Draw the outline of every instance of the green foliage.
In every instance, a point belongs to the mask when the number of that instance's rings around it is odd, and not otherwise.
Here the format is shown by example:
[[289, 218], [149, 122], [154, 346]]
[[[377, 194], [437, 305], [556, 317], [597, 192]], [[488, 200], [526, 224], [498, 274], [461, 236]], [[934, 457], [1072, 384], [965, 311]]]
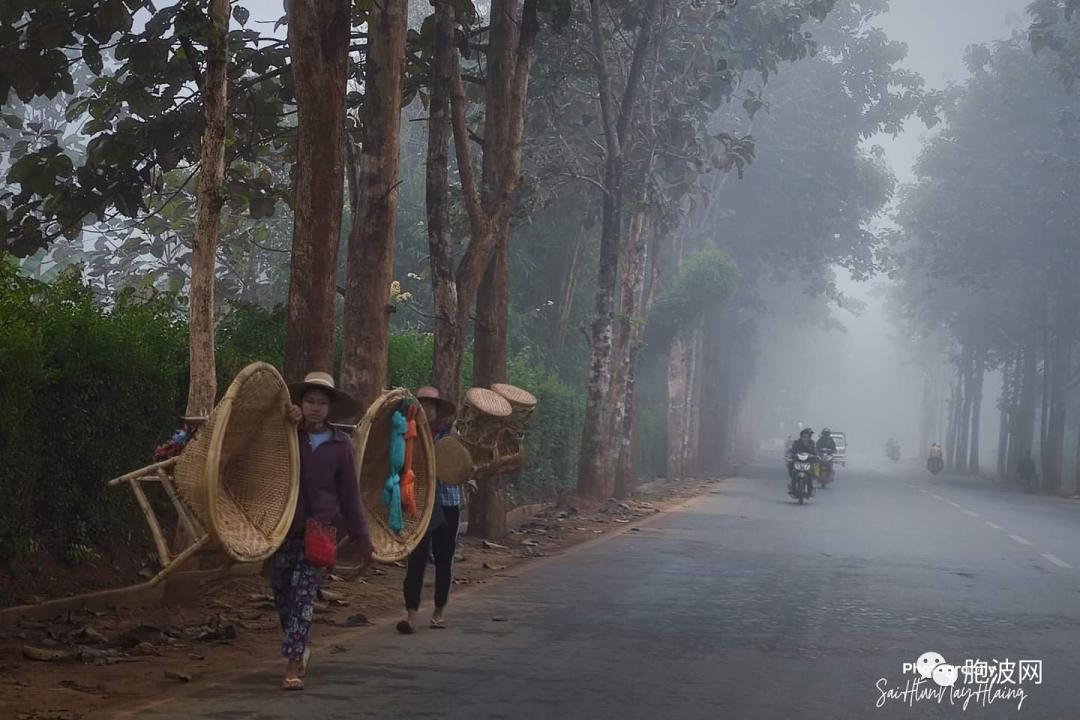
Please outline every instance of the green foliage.
[[710, 250], [692, 255], [684, 264], [683, 270], [672, 287], [658, 295], [652, 308], [647, 331], [649, 344], [662, 348], [668, 347], [673, 340], [696, 323], [707, 311], [727, 301], [737, 292], [740, 272], [725, 252]]
[[543, 366], [531, 352], [521, 352], [508, 360], [508, 382], [527, 390], [537, 398], [538, 404], [529, 425], [525, 441], [526, 467], [510, 478], [507, 499], [518, 505], [554, 499], [557, 492], [575, 486], [585, 411], [585, 396], [544, 370]]
[[146, 464], [150, 450], [172, 430], [186, 395], [187, 333], [176, 312], [175, 298], [166, 297], [151, 303], [136, 302], [131, 293], [116, 297], [109, 309], [103, 309], [75, 275], [68, 274], [51, 286], [21, 277], [9, 263], [0, 264], [0, 379], [0, 498], [0, 558], [16, 557], [28, 548], [34, 536], [58, 532], [76, 546], [102, 541], [143, 522], [133, 503], [122, 502], [104, 485], [107, 479]]

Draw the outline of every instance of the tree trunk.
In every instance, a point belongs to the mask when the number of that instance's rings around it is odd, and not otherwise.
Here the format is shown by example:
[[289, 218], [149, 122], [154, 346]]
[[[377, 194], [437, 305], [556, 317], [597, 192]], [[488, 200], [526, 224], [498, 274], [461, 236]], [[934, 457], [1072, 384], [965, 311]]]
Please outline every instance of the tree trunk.
[[[1033, 449], [1035, 421], [1035, 405], [1037, 366], [1037, 361], [1039, 346], [1038, 329], [1038, 304], [1034, 301], [1031, 306], [1027, 339], [1025, 345], [1021, 391], [1017, 410], [1016, 427], [1010, 447], [1010, 471], [1015, 471], [1019, 461], [1025, 453]], [[1040, 449], [1040, 460], [1045, 462], [1042, 456], [1042, 449]]]
[[997, 463], [997, 476], [1002, 480], [1007, 481], [1009, 475], [1007, 462], [1008, 457], [1010, 406], [1010, 393], [1013, 375], [1016, 371], [1017, 363], [1015, 356], [1004, 362], [1003, 367], [1002, 390], [999, 402], [999, 429]]
[[687, 399], [685, 408], [686, 418], [684, 425], [685, 430], [683, 467], [685, 477], [695, 477], [698, 473], [698, 454], [700, 433], [701, 399], [703, 388], [702, 356], [704, 333], [704, 323], [700, 322], [694, 330], [688, 370]]
[[448, 148], [452, 133], [450, 109], [452, 64], [457, 62], [454, 46], [455, 0], [435, 0], [436, 26], [429, 112], [426, 175], [426, 199], [427, 229], [431, 259], [431, 275], [435, 321], [433, 361], [431, 383], [445, 397], [457, 403], [460, 388], [461, 366], [464, 349], [464, 334], [457, 329], [458, 294], [454, 271], [449, 222]]
[[[486, 387], [507, 381], [507, 365], [506, 350], [509, 289], [508, 280], [509, 252], [509, 221], [499, 232], [501, 237], [477, 293], [474, 351], [474, 386]], [[506, 535], [506, 501], [505, 497], [506, 477], [494, 476], [479, 482], [479, 491], [469, 506], [469, 534], [496, 540]]]
[[949, 472], [956, 472], [957, 445], [958, 431], [960, 412], [960, 397], [959, 378], [956, 384], [951, 387], [951, 396], [949, 402], [949, 415], [947, 439], [946, 458]]
[[390, 327], [389, 287], [392, 281], [395, 243], [403, 69], [407, 23], [407, 0], [385, 0], [371, 6], [368, 24], [368, 46], [366, 60], [361, 154], [358, 169], [358, 200], [354, 205], [348, 246], [346, 295], [344, 309], [344, 347], [341, 377], [342, 387], [357, 400], [362, 411], [378, 398], [386, 384]]
[[[525, 0], [520, 21], [516, 18], [517, 0], [498, 0], [492, 5], [485, 105], [485, 128], [483, 168], [483, 195], [477, 187], [470, 157], [465, 94], [454, 44], [454, 2], [437, 1], [435, 86], [447, 83], [457, 163], [471, 228], [470, 242], [453, 275], [455, 288], [449, 289], [450, 268], [453, 264], [447, 225], [445, 160], [432, 175], [432, 157], [442, 146], [443, 100], [431, 113], [428, 186], [429, 243], [432, 249], [433, 283], [437, 319], [432, 382], [454, 400], [459, 395], [460, 371], [470, 310], [482, 278], [495, 252], [501, 228], [508, 228], [520, 175], [523, 123], [533, 49], [538, 28], [537, 0]], [[431, 229], [432, 213], [438, 214], [436, 229]]]
[[1051, 369], [1054, 350], [1051, 324], [1049, 315], [1048, 302], [1044, 302], [1042, 322], [1043, 328], [1043, 373], [1041, 392], [1039, 451], [1041, 456], [1047, 446], [1048, 440], [1049, 418], [1050, 407], [1052, 403]]
[[223, 200], [220, 190], [223, 185], [227, 105], [228, 30], [231, 13], [229, 0], [211, 0], [209, 10], [215, 22], [208, 41], [206, 70], [202, 88], [205, 120], [198, 191], [197, 212], [192, 257], [191, 286], [189, 302], [189, 333], [190, 381], [186, 412], [189, 417], [208, 416], [214, 406], [216, 398], [216, 373], [214, 317], [214, 297], [216, 270], [216, 253]]
[[605, 468], [604, 477], [612, 482], [611, 488], [605, 495], [615, 496], [615, 476], [622, 443], [626, 435], [624, 431], [624, 420], [626, 412], [626, 382], [630, 369], [629, 365], [635, 326], [640, 320], [637, 307], [640, 295], [641, 283], [638, 278], [639, 272], [643, 280], [643, 269], [641, 265], [644, 253], [644, 234], [642, 229], [643, 211], [639, 210], [632, 215], [623, 255], [621, 278], [619, 282], [618, 333], [614, 338], [612, 357], [612, 381], [610, 390], [611, 406], [608, 416], [609, 425], [605, 431], [611, 439], [612, 452], [607, 453], [605, 460], [609, 467]]
[[611, 464], [605, 462], [605, 456], [610, 450], [605, 414], [610, 406], [612, 347], [615, 294], [620, 250], [624, 163], [623, 146], [641, 82], [641, 69], [651, 40], [658, 0], [646, 0], [620, 105], [616, 109], [608, 72], [600, 11], [601, 0], [590, 0], [590, 19], [593, 59], [596, 71], [605, 139], [605, 168], [599, 276], [595, 305], [596, 316], [592, 324], [589, 375], [585, 417], [578, 474], [578, 492], [589, 497], [602, 498], [614, 487], [610, 474]]
[[961, 366], [962, 398], [956, 454], [956, 473], [966, 474], [968, 470], [968, 446], [973, 395], [973, 382], [972, 377], [973, 355], [971, 343], [965, 340], [962, 347]]
[[1055, 309], [1054, 326], [1054, 349], [1051, 366], [1052, 378], [1047, 443], [1043, 457], [1044, 482], [1043, 487], [1048, 493], [1056, 495], [1061, 492], [1064, 450], [1066, 413], [1071, 366], [1071, 341], [1070, 314], [1067, 306], [1059, 299]]
[[651, 304], [651, 296], [645, 293], [646, 268], [652, 266], [649, 250], [653, 224], [645, 210], [639, 210], [632, 221], [627, 246], [626, 267], [631, 270], [628, 289], [624, 283], [623, 313], [629, 320], [624, 322], [623, 331], [626, 335], [623, 363], [623, 383], [615, 387], [614, 393], [622, 397], [622, 413], [616, 428], [617, 449], [614, 477], [614, 496], [622, 499], [632, 493], [637, 483], [634, 449], [634, 433], [636, 425], [636, 371], [637, 361]]
[[669, 481], [681, 479], [683, 470], [685, 422], [686, 415], [684, 411], [686, 396], [687, 374], [687, 350], [689, 343], [680, 338], [676, 338], [671, 346], [668, 367], [668, 420], [667, 477]]
[[979, 457], [980, 449], [981, 411], [982, 406], [983, 388], [985, 376], [985, 351], [981, 344], [975, 347], [973, 360], [974, 364], [972, 382], [973, 399], [972, 404], [970, 454], [968, 464], [968, 472], [973, 475], [978, 475], [980, 471], [980, 461]]
[[285, 358], [285, 379], [297, 381], [310, 371], [332, 372], [335, 331], [335, 305], [337, 290], [337, 262], [343, 201], [344, 116], [351, 3], [346, 0], [289, 0], [288, 36], [298, 114], [297, 153], [294, 174], [292, 261], [290, 269]]

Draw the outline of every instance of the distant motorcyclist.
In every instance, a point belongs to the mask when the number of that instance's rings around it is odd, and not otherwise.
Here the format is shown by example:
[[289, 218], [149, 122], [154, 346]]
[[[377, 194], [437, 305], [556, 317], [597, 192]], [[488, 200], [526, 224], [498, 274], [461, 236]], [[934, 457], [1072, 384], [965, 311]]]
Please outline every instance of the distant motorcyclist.
[[899, 444], [894, 438], [890, 437], [887, 441], [885, 451], [887, 456], [895, 462], [899, 460], [901, 455]]
[[821, 432], [819, 439], [817, 440], [816, 447], [817, 453], [820, 454], [824, 451], [827, 450], [835, 455], [837, 452], [837, 447], [834, 439], [832, 438], [830, 429], [824, 428]]
[[1031, 450], [1025, 452], [1025, 456], [1019, 461], [1017, 469], [1017, 475], [1025, 488], [1030, 492], [1038, 491], [1037, 482], [1038, 475], [1035, 463], [1031, 456]]

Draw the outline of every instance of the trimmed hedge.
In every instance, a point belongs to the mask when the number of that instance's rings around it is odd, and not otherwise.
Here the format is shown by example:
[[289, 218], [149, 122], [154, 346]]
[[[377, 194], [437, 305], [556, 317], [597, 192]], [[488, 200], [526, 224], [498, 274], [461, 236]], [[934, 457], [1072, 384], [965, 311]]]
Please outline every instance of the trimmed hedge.
[[38, 537], [57, 533], [69, 545], [100, 543], [142, 521], [132, 503], [120, 503], [104, 481], [147, 463], [154, 446], [168, 435], [184, 405], [187, 389], [187, 332], [173, 296], [149, 303], [133, 301], [131, 295], [120, 295], [105, 310], [75, 276], [67, 276], [50, 285], [20, 277], [12, 266], [0, 260], [0, 458], [0, 560], [20, 556]]
[[[150, 463], [154, 449], [175, 431], [187, 394], [188, 342], [184, 299], [170, 294], [151, 302], [137, 301], [132, 294], [122, 294], [103, 304], [73, 274], [48, 285], [20, 276], [12, 265], [0, 261], [0, 459], [0, 562], [16, 559], [43, 537], [58, 533], [66, 547], [103, 546], [116, 539], [145, 534], [144, 522], [134, 502], [118, 501], [118, 491], [107, 488], [106, 480]], [[535, 358], [522, 353], [508, 362], [509, 381], [533, 392], [540, 401], [526, 440], [529, 465], [511, 479], [509, 493], [514, 504], [548, 499], [574, 482], [584, 415], [584, 397], [544, 370]], [[284, 354], [285, 312], [244, 305], [234, 309], [218, 323], [216, 355], [219, 393], [223, 393], [239, 370], [257, 359], [281, 368]], [[414, 388], [429, 383], [433, 337], [413, 331], [391, 335], [388, 385]]]

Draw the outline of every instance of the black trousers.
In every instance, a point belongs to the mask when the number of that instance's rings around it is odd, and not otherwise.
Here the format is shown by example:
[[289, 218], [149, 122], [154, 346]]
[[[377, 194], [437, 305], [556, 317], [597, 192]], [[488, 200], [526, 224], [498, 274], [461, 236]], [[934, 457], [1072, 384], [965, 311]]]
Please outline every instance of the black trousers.
[[406, 610], [419, 610], [423, 586], [424, 577], [430, 554], [434, 556], [435, 568], [435, 606], [441, 608], [446, 606], [453, 580], [453, 566], [460, 515], [460, 507], [443, 505], [441, 509], [446, 521], [442, 526], [426, 534], [408, 558], [407, 571], [403, 587]]

